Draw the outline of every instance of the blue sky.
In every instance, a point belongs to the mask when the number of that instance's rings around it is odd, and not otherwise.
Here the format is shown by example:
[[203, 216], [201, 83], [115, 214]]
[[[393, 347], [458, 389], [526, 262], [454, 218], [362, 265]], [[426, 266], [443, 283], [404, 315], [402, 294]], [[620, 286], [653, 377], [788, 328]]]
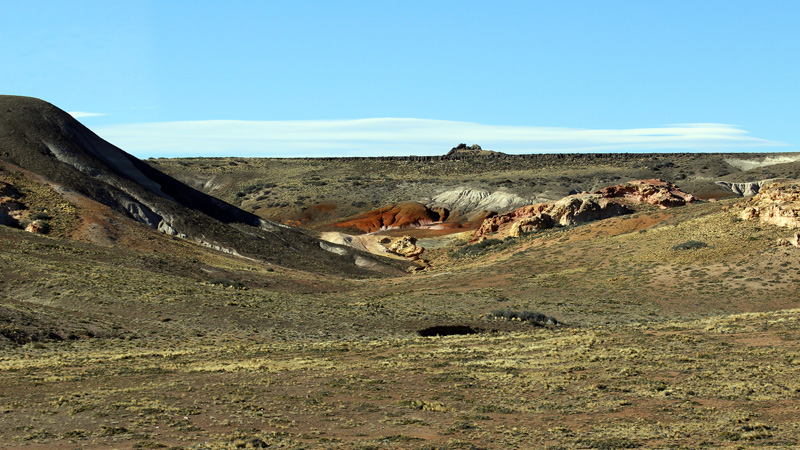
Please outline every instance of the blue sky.
[[0, 93], [40, 97], [68, 111], [109, 141], [140, 157], [205, 156], [278, 156], [443, 154], [461, 141], [508, 153], [591, 151], [799, 151], [800, 59], [800, 1], [516, 1], [512, 2], [416, 1], [141, 1], [21, 2], [0, 0]]

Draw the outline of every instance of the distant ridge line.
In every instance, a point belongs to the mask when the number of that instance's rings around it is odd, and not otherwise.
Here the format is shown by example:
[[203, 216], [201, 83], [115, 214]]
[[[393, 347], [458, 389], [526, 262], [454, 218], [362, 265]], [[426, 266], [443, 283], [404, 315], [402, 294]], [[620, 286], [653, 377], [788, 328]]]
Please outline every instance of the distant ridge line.
[[[258, 159], [291, 160], [345, 161], [367, 161], [371, 160], [384, 161], [446, 161], [469, 160], [504, 160], [515, 159], [551, 161], [588, 160], [612, 160], [622, 159], [647, 160], [655, 158], [661, 158], [678, 157], [697, 154], [690, 152], [660, 153], [561, 153], [527, 154], [454, 155], [404, 156], [344, 156], [340, 157], [328, 156], [313, 157], [309, 156], [287, 157], [228, 156], [224, 157], [216, 156], [212, 157], [196, 156], [166, 157], [162, 159], [203, 159], [212, 160], [235, 159]], [[702, 155], [715, 156], [763, 156], [763, 153], [720, 153], [703, 152]], [[161, 159], [159, 158], [147, 158], [151, 159]]]

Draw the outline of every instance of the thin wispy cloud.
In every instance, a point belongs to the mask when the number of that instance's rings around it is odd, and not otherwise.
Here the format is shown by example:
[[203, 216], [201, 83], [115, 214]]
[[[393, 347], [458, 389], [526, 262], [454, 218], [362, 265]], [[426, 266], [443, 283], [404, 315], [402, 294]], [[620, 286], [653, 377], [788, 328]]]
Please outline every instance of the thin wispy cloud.
[[82, 118], [106, 116], [108, 114], [102, 113], [91, 112], [77, 111], [67, 112], [76, 119]]
[[341, 156], [440, 155], [459, 143], [479, 144], [484, 148], [512, 154], [566, 152], [658, 152], [759, 151], [779, 150], [788, 144], [752, 136], [745, 130], [733, 125], [709, 123], [679, 124], [648, 128], [622, 129], [587, 129], [489, 125], [464, 122], [422, 119], [381, 118], [377, 119], [308, 121], [193, 121], [95, 126], [94, 131], [114, 144], [139, 157], [218, 156], [265, 156], [272, 157]]

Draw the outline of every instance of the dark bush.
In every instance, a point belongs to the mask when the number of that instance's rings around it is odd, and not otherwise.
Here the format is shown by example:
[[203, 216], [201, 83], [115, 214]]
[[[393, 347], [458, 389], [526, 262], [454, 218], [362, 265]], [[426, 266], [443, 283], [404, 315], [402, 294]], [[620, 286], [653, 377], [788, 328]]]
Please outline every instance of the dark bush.
[[32, 221], [39, 220], [50, 220], [51, 216], [45, 212], [38, 212], [32, 215], [28, 218]]
[[39, 220], [37, 224], [38, 224], [38, 232], [42, 234], [48, 234], [51, 230], [50, 225], [48, 222]]
[[557, 325], [560, 323], [554, 318], [537, 312], [524, 310], [523, 311], [519, 311], [508, 309], [503, 310], [494, 310], [489, 313], [488, 318], [492, 319], [515, 320], [526, 322], [539, 326], [552, 325]]
[[444, 326], [435, 326], [426, 328], [418, 331], [419, 335], [424, 337], [439, 336], [462, 335], [466, 335], [479, 333], [481, 331], [468, 326], [458, 325], [446, 325]]
[[686, 242], [685, 242], [672, 247], [672, 250], [682, 250], [697, 249], [707, 247], [707, 243], [700, 241], [691, 240]]
[[452, 255], [457, 257], [470, 256], [476, 255], [491, 247], [501, 244], [509, 244], [515, 241], [513, 238], [504, 240], [497, 239], [491, 238], [493, 239], [488, 239], [453, 250]]

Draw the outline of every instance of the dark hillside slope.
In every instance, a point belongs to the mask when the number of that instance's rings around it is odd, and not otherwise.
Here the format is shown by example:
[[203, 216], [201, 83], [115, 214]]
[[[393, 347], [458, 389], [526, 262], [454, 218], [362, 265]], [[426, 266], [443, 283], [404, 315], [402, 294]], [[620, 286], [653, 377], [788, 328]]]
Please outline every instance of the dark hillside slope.
[[44, 101], [28, 97], [0, 96], [0, 159], [36, 173], [56, 184], [108, 206], [118, 212], [165, 233], [178, 236], [218, 250], [301, 269], [357, 275], [373, 273], [360, 266], [384, 268], [382, 264], [349, 250], [339, 249], [334, 254], [326, 243], [324, 249], [318, 240], [299, 230], [272, 223], [192, 188], [155, 169], [99, 137], [64, 111]]

